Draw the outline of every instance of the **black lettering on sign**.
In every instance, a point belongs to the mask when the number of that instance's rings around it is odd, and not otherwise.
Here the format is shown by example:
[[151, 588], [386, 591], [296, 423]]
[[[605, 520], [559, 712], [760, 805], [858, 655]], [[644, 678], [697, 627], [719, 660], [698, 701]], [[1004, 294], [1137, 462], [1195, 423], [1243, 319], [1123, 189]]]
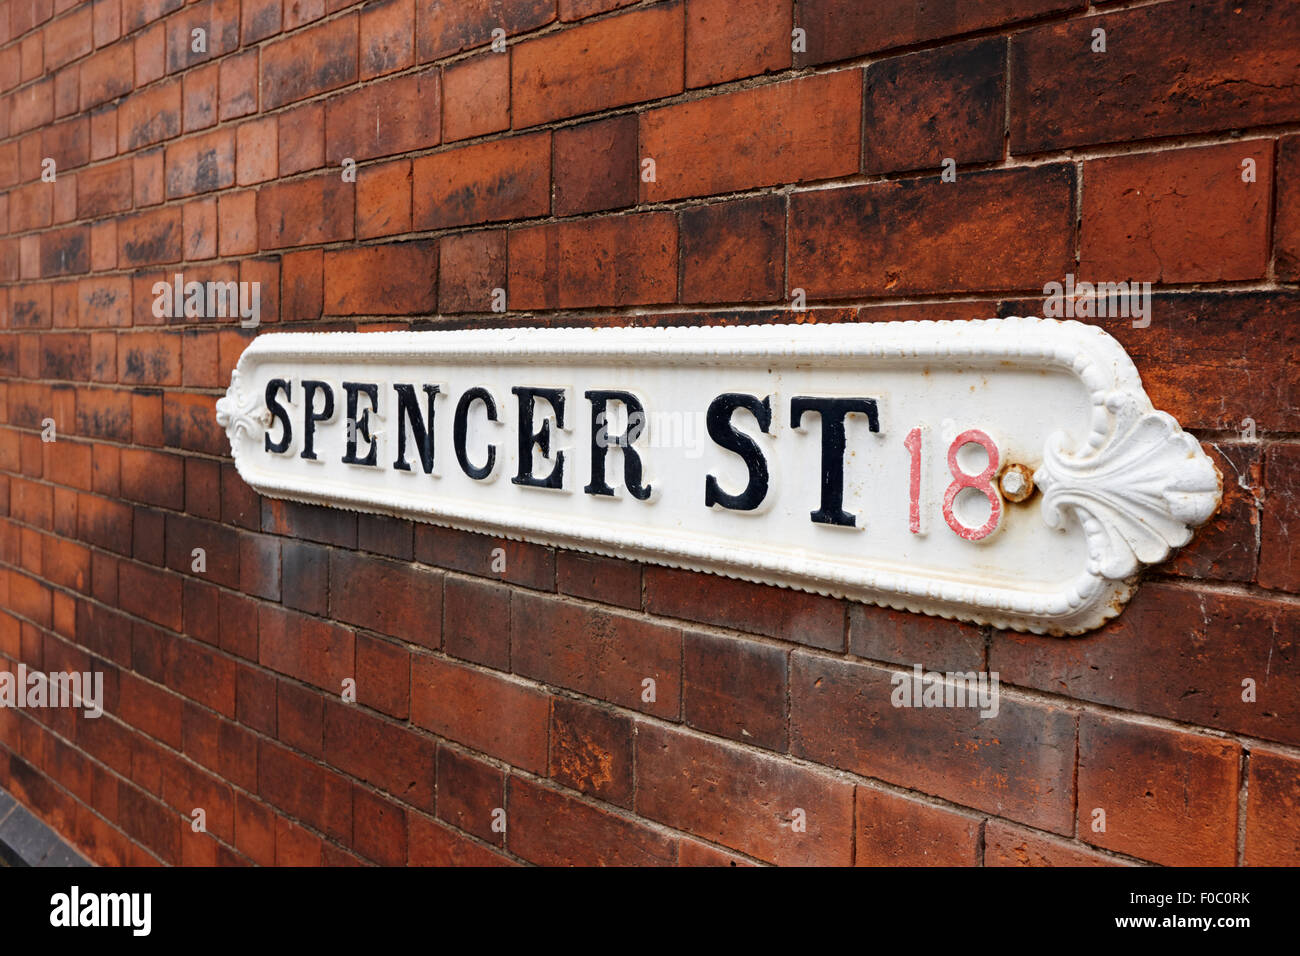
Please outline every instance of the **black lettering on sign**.
[[722, 393], [711, 402], [706, 415], [706, 425], [711, 439], [720, 446], [740, 456], [745, 462], [749, 475], [748, 485], [739, 495], [725, 493], [714, 475], [706, 475], [705, 494], [706, 508], [718, 505], [731, 510], [752, 511], [760, 506], [768, 493], [770, 478], [767, 462], [756, 442], [731, 424], [732, 415], [738, 409], [745, 409], [753, 415], [764, 434], [770, 434], [772, 414], [770, 395], [760, 401], [756, 396], [739, 393]]
[[[302, 384], [304, 391], [304, 436], [301, 458], [315, 460], [319, 458], [314, 450], [315, 425], [319, 422], [327, 422], [334, 417], [334, 397], [332, 388], [326, 382], [314, 380], [304, 380]], [[315, 395], [319, 391], [324, 393], [324, 401], [320, 412], [315, 412]]]
[[[612, 390], [591, 390], [584, 393], [592, 408], [591, 463], [591, 482], [583, 489], [587, 494], [613, 497], [616, 491], [606, 482], [606, 454], [610, 445], [622, 449], [624, 482], [630, 494], [638, 500], [644, 501], [650, 497], [652, 488], [642, 484], [643, 470], [639, 454], [631, 445], [644, 430], [645, 414], [642, 403], [629, 392]], [[608, 404], [612, 401], [621, 403], [627, 412], [628, 420], [627, 432], [621, 435], [612, 437], [608, 425]]]
[[[344, 382], [343, 387], [347, 395], [347, 421], [349, 425], [346, 443], [346, 452], [342, 460], [346, 463], [373, 466], [377, 465], [377, 445], [370, 432], [370, 413], [378, 411], [378, 385], [373, 383], [362, 383]], [[370, 408], [362, 411], [358, 419], [358, 399], [363, 393], [369, 400]], [[358, 439], [367, 442], [368, 449], [365, 458], [358, 458], [357, 453]]]
[[409, 423], [424, 473], [431, 474], [434, 466], [434, 429], [435, 397], [439, 392], [439, 386], [426, 384], [422, 386], [426, 399], [427, 414], [422, 416], [412, 384], [395, 384], [394, 388], [398, 395], [397, 423], [397, 455], [393, 468], [410, 472], [411, 466], [406, 460], [406, 424]]
[[492, 422], [498, 421], [497, 409], [493, 397], [484, 387], [472, 387], [463, 393], [456, 408], [453, 424], [453, 438], [454, 448], [459, 465], [466, 475], [477, 480], [484, 480], [492, 473], [495, 463], [495, 445], [488, 443], [486, 464], [481, 467], [474, 466], [469, 460], [466, 446], [467, 438], [469, 410], [475, 401], [483, 402], [488, 420]]
[[812, 522], [853, 528], [856, 523], [855, 517], [843, 510], [845, 436], [845, 419], [848, 414], [862, 414], [867, 417], [870, 431], [880, 432], [876, 399], [867, 398], [827, 398], [800, 396], [791, 399], [791, 426], [798, 429], [805, 412], [816, 412], [821, 418], [821, 500], [819, 509], [811, 513]]
[[269, 427], [264, 435], [264, 447], [267, 452], [282, 453], [287, 451], [292, 440], [292, 426], [288, 412], [275, 395], [278, 391], [283, 391], [287, 402], [291, 402], [291, 384], [286, 380], [277, 378], [268, 381], [265, 391], [266, 404], [274, 419], [279, 421], [281, 428], [281, 439], [277, 442], [272, 442]]
[[555, 463], [549, 475], [542, 478], [533, 474], [533, 447], [539, 448], [544, 458], [551, 458], [552, 421], [549, 417], [543, 421], [540, 429], [534, 430], [535, 402], [538, 397], [548, 402], [554, 411], [554, 429], [564, 429], [565, 389], [557, 388], [527, 387], [515, 386], [511, 390], [518, 398], [518, 449], [519, 453], [518, 474], [512, 478], [512, 483], [525, 486], [554, 489], [563, 489], [565, 453], [559, 450], [555, 455]]

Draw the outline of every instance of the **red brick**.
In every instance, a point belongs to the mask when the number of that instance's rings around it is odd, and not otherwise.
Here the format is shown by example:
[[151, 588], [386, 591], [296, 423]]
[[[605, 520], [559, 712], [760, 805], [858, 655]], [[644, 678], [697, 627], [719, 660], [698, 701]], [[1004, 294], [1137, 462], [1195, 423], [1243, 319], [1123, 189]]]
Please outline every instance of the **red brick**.
[[358, 239], [363, 239], [409, 232], [411, 228], [412, 194], [412, 162], [406, 159], [375, 165], [366, 166], [358, 170], [356, 189], [356, 234]]
[[181, 604], [181, 579], [177, 576], [130, 562], [123, 562], [119, 567], [119, 600], [121, 609], [178, 632], [182, 627]]
[[282, 0], [243, 0], [241, 11], [241, 43], [247, 47], [258, 41], [274, 35], [280, 31], [282, 20]]
[[324, 755], [331, 766], [388, 792], [405, 802], [432, 811], [434, 805], [436, 744], [431, 739], [365, 713], [353, 705], [331, 701], [326, 703], [324, 725]]
[[117, 110], [118, 134], [118, 152], [123, 153], [177, 136], [181, 130], [181, 82], [175, 79], [137, 92], [124, 100]]
[[1300, 526], [1300, 446], [1276, 442], [1268, 447], [1265, 468], [1266, 488], [1261, 533], [1259, 580], [1260, 586], [1300, 593], [1300, 550], [1290, 540], [1290, 528]]
[[237, 127], [237, 146], [236, 159], [237, 181], [240, 186], [252, 185], [275, 178], [277, 172], [278, 120], [275, 116], [244, 123]]
[[89, 228], [85, 226], [75, 226], [42, 233], [40, 239], [40, 270], [43, 277], [89, 272], [89, 253], [90, 239]]
[[354, 818], [354, 845], [358, 852], [384, 866], [400, 866], [405, 864], [407, 857], [407, 815], [405, 810], [395, 804], [360, 787], [355, 787], [353, 800]]
[[[732, 745], [641, 722], [636, 735], [637, 792], [635, 806], [637, 814], [766, 861], [786, 865], [847, 865], [852, 861], [854, 787], [826, 773]], [[793, 829], [800, 818], [807, 827], [803, 832]]]
[[503, 29], [508, 37], [525, 32], [550, 22], [554, 19], [554, 0], [462, 0], [454, 5], [437, 0], [417, 0], [415, 13], [417, 49], [420, 63], [438, 59], [490, 42], [493, 29]]
[[1047, 281], [1058, 281], [1071, 269], [1074, 171], [1070, 166], [1058, 165], [964, 174], [957, 183], [944, 183], [938, 178], [916, 179], [794, 194], [790, 199], [789, 247], [789, 286], [806, 290], [809, 299], [1040, 287]]
[[855, 866], [973, 866], [977, 864], [981, 831], [979, 818], [923, 803], [882, 790], [859, 786], [856, 791], [855, 833]]
[[285, 176], [323, 166], [325, 142], [324, 125], [324, 104], [313, 101], [280, 114], [281, 120], [278, 125], [279, 145], [279, 175]]
[[234, 844], [238, 850], [259, 865], [273, 865], [275, 861], [275, 816], [269, 808], [240, 793], [235, 793], [235, 835]]
[[788, 69], [792, 62], [792, 0], [760, 0], [739, 6], [727, 0], [688, 0], [686, 10], [686, 87], [701, 87]]
[[60, 179], [65, 171], [83, 165], [88, 161], [90, 153], [90, 125], [87, 117], [79, 116], [45, 128], [42, 132], [41, 147], [44, 156], [55, 160]]
[[549, 775], [559, 783], [618, 806], [631, 808], [633, 796], [633, 720], [609, 709], [566, 698], [555, 698], [552, 711]]
[[83, 111], [131, 91], [133, 83], [133, 44], [129, 40], [110, 45], [81, 63], [80, 70], [80, 107]]
[[[477, 576], [495, 578], [534, 589], [554, 590], [555, 553], [552, 549], [533, 544], [429, 525], [419, 524], [415, 536], [416, 561]], [[504, 570], [498, 571], [495, 565], [499, 557], [504, 561]]]
[[864, 170], [869, 173], [940, 167], [949, 158], [959, 164], [991, 162], [1002, 157], [1007, 46], [1003, 37], [970, 41], [949, 47], [877, 61], [866, 68]]
[[497, 853], [463, 834], [419, 814], [413, 813], [408, 815], [408, 863], [412, 866], [494, 866], [511, 865], [509, 858]]
[[438, 243], [434, 240], [407, 243], [328, 250], [324, 253], [324, 312], [329, 315], [402, 314], [424, 314], [437, 312]]
[[168, 147], [166, 153], [166, 194], [169, 199], [230, 187], [235, 183], [235, 134], [228, 126], [205, 134], [188, 138]]
[[151, 629], [146, 632], [137, 627], [133, 643], [133, 669], [159, 684], [230, 718], [235, 716], [236, 688], [236, 666], [233, 659], [219, 654], [198, 643], [179, 639], [170, 639]]
[[788, 650], [771, 645], [686, 630], [683, 643], [683, 714], [687, 724], [703, 731], [779, 752], [787, 749]]
[[498, 827], [506, 822], [500, 818], [505, 806], [505, 774], [495, 766], [443, 746], [438, 748], [437, 759], [438, 803], [438, 818], [485, 841], [500, 846], [504, 841], [504, 835]]
[[1001, 693], [996, 715], [983, 717], [978, 707], [926, 708], [893, 706], [894, 673], [910, 681], [911, 670], [897, 671], [794, 651], [791, 667], [791, 752], [806, 759], [878, 779], [1060, 833], [1073, 832], [1074, 716], [1064, 708], [1025, 701]]
[[559, 129], [554, 133], [554, 213], [561, 216], [633, 206], [637, 201], [640, 161], [637, 153], [638, 121], [636, 115], [628, 114]]
[[44, 63], [46, 71], [51, 72], [66, 64], [92, 51], [92, 10], [89, 5], [85, 5], [47, 27], [44, 36]]
[[132, 163], [128, 160], [121, 160], [84, 170], [77, 178], [78, 217], [85, 219], [97, 218], [106, 214], [124, 211], [131, 207], [133, 194], [132, 175]]
[[256, 49], [243, 54], [224, 58], [220, 61], [218, 80], [219, 119], [226, 120], [256, 113], [258, 106], [258, 53]]
[[363, 627], [429, 647], [437, 647], [439, 643], [442, 608], [442, 575], [405, 565], [376, 560], [340, 551], [330, 553], [330, 616], [336, 620]]
[[169, 333], [135, 332], [121, 336], [118, 345], [118, 381], [125, 383], [161, 385], [180, 385], [181, 345], [179, 337]]
[[[258, 251], [258, 231], [263, 220], [259, 220], [257, 214], [257, 192], [252, 190], [237, 192], [225, 192], [218, 197], [218, 254], [224, 257], [248, 254]], [[300, 215], [300, 219], [312, 218]]]
[[166, 71], [167, 37], [167, 27], [159, 22], [134, 37], [135, 51], [135, 84], [137, 88], [143, 87], [164, 75]]
[[1063, 840], [997, 820], [989, 820], [985, 827], [984, 865], [990, 867], [1030, 866], [1085, 867], [1120, 865], [1121, 861]]
[[133, 3], [124, 3], [121, 18], [121, 30], [122, 34], [128, 34], [145, 25], [161, 18], [167, 13], [180, 9], [184, 4], [184, 0], [141, 0]]
[[510, 669], [511, 607], [511, 592], [497, 584], [447, 577], [445, 581], [444, 624], [441, 647], [446, 653], [461, 659], [505, 671]]
[[509, 307], [514, 310], [569, 308], [608, 305], [637, 305], [672, 302], [677, 294], [677, 221], [671, 213], [651, 212], [627, 216], [556, 223], [511, 230], [509, 241]]
[[277, 816], [274, 821], [275, 825], [275, 866], [318, 867], [323, 865], [325, 845], [321, 839], [309, 831]]
[[359, 514], [358, 519], [358, 548], [363, 550], [410, 562], [413, 558], [414, 525], [412, 521], [380, 515]]
[[414, 0], [384, 0], [384, 2], [368, 4], [360, 13], [360, 79], [365, 80], [411, 66], [414, 61]]
[[641, 604], [641, 565], [632, 562], [566, 550], [557, 553], [556, 587], [559, 592], [591, 600], [640, 610]]
[[786, 210], [784, 197], [764, 196], [756, 198], [689, 208], [681, 213], [682, 249], [682, 302], [732, 302], [781, 301], [784, 295], [785, 239]]
[[1197, 530], [1191, 542], [1176, 553], [1164, 567], [1167, 573], [1195, 578], [1248, 581], [1255, 580], [1258, 562], [1258, 543], [1260, 522], [1258, 494], [1262, 484], [1262, 447], [1255, 442], [1207, 444], [1201, 446], [1224, 478], [1222, 485], [1223, 496], [1218, 510], [1207, 523]]
[[732, 192], [762, 186], [833, 178], [857, 172], [860, 160], [861, 75], [855, 70], [798, 79], [660, 108], [642, 114], [640, 131], [641, 155], [655, 160], [656, 180], [639, 184], [642, 201], [654, 201]]
[[510, 814], [507, 842], [511, 851], [527, 860], [543, 865], [568, 866], [628, 866], [671, 865], [676, 862], [677, 841], [640, 823], [517, 777], [511, 777], [509, 798]]
[[547, 758], [548, 698], [535, 688], [473, 668], [444, 661], [425, 654], [413, 656], [411, 718], [413, 723], [449, 739], [535, 773], [545, 773]]
[[[342, 182], [337, 173], [326, 173], [313, 177], [287, 182], [272, 183], [262, 187], [258, 195], [258, 248], [271, 249], [338, 241], [353, 238], [354, 185]], [[318, 215], [302, 216], [303, 209], [320, 210]]]
[[445, 100], [443, 108], [443, 139], [448, 142], [479, 136], [508, 129], [510, 125], [510, 55], [488, 52], [445, 68], [443, 74], [443, 89]]
[[266, 91], [264, 107], [270, 109], [355, 82], [357, 78], [358, 19], [354, 14], [329, 21], [274, 42], [264, 48], [261, 69], [261, 88]]
[[1300, 279], [1300, 136], [1293, 135], [1280, 138], [1278, 144], [1276, 187], [1277, 195], [1274, 228], [1276, 253], [1275, 270], [1279, 277], [1293, 280]]
[[[1283, 741], [1295, 740], [1300, 733], [1300, 715], [1283, 703], [1296, 698], [1298, 677], [1293, 662], [1300, 651], [1300, 611], [1295, 606], [1250, 595], [1194, 592], [1177, 585], [1147, 581], [1120, 616], [1102, 628], [1076, 640], [1064, 641], [1000, 632], [994, 634], [990, 649], [989, 669], [999, 672], [1003, 681], [1189, 723]], [[1256, 682], [1256, 702], [1243, 701], [1243, 682], [1247, 677]], [[1155, 672], [1166, 675], [1156, 682], [1143, 676]]]
[[[240, 0], [204, 0], [199, 3], [190, 5], [184, 14], [168, 18], [166, 22], [167, 34], [166, 38], [167, 72], [172, 73], [182, 70], [208, 59], [215, 59], [233, 51], [239, 46]], [[193, 32], [196, 28], [204, 30], [206, 37], [206, 50], [198, 53], [193, 48]]]
[[677, 3], [631, 12], [593, 23], [582, 25], [519, 43], [512, 51], [512, 117], [514, 128], [520, 129], [550, 121], [673, 95], [683, 90], [684, 32], [683, 4]]
[[289, 537], [302, 538], [351, 549], [356, 549], [356, 514], [341, 515], [337, 510], [282, 500], [265, 500], [263, 506], [261, 530]]
[[[1290, 292], [1244, 292], [1236, 293], [1189, 293], [1152, 296], [1152, 322], [1160, 325], [1157, 335], [1148, 328], [1133, 328], [1130, 317], [1091, 319], [1117, 339], [1141, 371], [1144, 387], [1156, 407], [1176, 417], [1184, 428], [1222, 429], [1239, 433], [1248, 417], [1262, 434], [1300, 429], [1300, 381], [1288, 372], [1300, 358], [1300, 295]], [[1205, 374], [1214, 375], [1215, 389], [1205, 389]]]
[[142, 791], [121, 780], [119, 787], [120, 822], [124, 831], [141, 845], [149, 849], [165, 862], [175, 864], [180, 862], [181, 820], [180, 816], [167, 809], [164, 805], [148, 796]]
[[329, 835], [345, 841], [351, 841], [353, 829], [352, 786], [341, 776], [306, 760], [271, 742], [259, 741], [259, 796]]
[[[1230, 144], [1118, 156], [1084, 163], [1080, 277], [1090, 281], [1119, 281], [1130, 279], [1163, 283], [1215, 282], [1264, 278], [1270, 257], [1268, 227], [1272, 175], [1272, 140], [1249, 140]], [[1257, 182], [1242, 182], [1242, 161], [1249, 157], [1256, 164]]]
[[507, 233], [503, 230], [490, 230], [444, 237], [439, 242], [440, 261], [439, 268], [438, 311], [444, 313], [471, 312], [488, 312], [493, 306], [493, 290], [507, 288]]
[[644, 573], [646, 610], [654, 614], [721, 626], [838, 651], [844, 647], [844, 606], [842, 602], [821, 596], [693, 572], [647, 566]]
[[344, 679], [355, 678], [355, 645], [353, 633], [344, 627], [262, 604], [259, 608], [258, 621], [259, 640], [258, 663], [279, 673], [302, 680], [333, 694], [342, 692]]
[[14, 191], [8, 220], [10, 231], [26, 231], [49, 227], [52, 221], [52, 192], [47, 183], [41, 182], [33, 182]]
[[294, 28], [323, 17], [326, 11], [326, 5], [325, 0], [294, 0], [289, 4], [285, 6], [283, 17], [283, 27], [286, 32]]
[[[632, 709], [676, 719], [680, 711], [682, 634], [678, 629], [549, 597], [515, 594], [511, 618], [511, 664], [514, 672], [545, 683], [565, 687]], [[654, 700], [644, 700], [646, 679], [654, 681]]]
[[414, 191], [413, 222], [416, 229], [436, 229], [462, 225], [547, 215], [550, 208], [550, 134], [544, 132], [467, 146], [419, 158], [413, 161]]
[[1016, 0], [992, 5], [974, 2], [959, 2], [946, 7], [941, 16], [924, 0], [907, 0], [886, 4], [863, 4], [854, 0], [799, 0], [797, 24], [806, 31], [807, 51], [796, 58], [796, 65], [820, 64], [937, 39], [946, 38], [1084, 6], [1084, 0]]
[[[1246, 6], [1231, 0], [1180, 0], [1171, 6], [1139, 8], [1041, 26], [1015, 34], [1011, 44], [1010, 144], [1014, 154], [1106, 142], [1118, 142], [1300, 120], [1300, 86], [1295, 83], [1293, 51], [1300, 40], [1300, 27], [1285, 2], [1269, 2]], [[1091, 52], [1092, 33], [1103, 28], [1109, 41], [1104, 55]]]
[[311, 688], [303, 688], [292, 682], [281, 680], [277, 682], [276, 700], [276, 716], [274, 728], [276, 739], [289, 746], [319, 759], [324, 757], [324, 722], [325, 698]]
[[984, 670], [985, 656], [985, 637], [981, 628], [969, 624], [868, 605], [851, 604], [849, 610], [849, 652], [859, 657], [907, 665], [921, 662], [926, 669], [949, 671]]
[[405, 719], [409, 716], [410, 680], [410, 652], [399, 644], [378, 639], [365, 634], [358, 634], [356, 643], [357, 701], [362, 705], [376, 709], [399, 719]]
[[328, 551], [313, 544], [285, 539], [282, 545], [282, 600], [285, 606], [316, 615], [327, 614], [328, 590]]
[[1288, 754], [1263, 748], [1255, 748], [1250, 752], [1244, 864], [1255, 866], [1295, 866], [1300, 859], [1300, 786], [1300, 761]]
[[146, 213], [140, 213], [120, 219], [118, 228], [119, 264], [126, 267], [158, 263], [179, 262], [182, 256], [182, 223], [180, 209], [173, 206]]
[[165, 182], [164, 171], [164, 151], [162, 146], [149, 151], [136, 154], [133, 159], [133, 181], [135, 196], [135, 206], [142, 207], [163, 203]]
[[[218, 109], [218, 66], [213, 65], [186, 73], [182, 82], [181, 124], [186, 133], [212, 126], [216, 122]], [[174, 88], [177, 81], [164, 85], [169, 88]], [[175, 130], [168, 135], [177, 135]]]
[[429, 148], [440, 142], [440, 87], [437, 70], [379, 81], [327, 100], [325, 117], [326, 157], [328, 164], [339, 164], [346, 158], [360, 160]]
[[323, 254], [319, 248], [285, 253], [281, 259], [282, 320], [287, 321], [312, 320], [320, 319], [323, 303]]
[[14, 134], [48, 125], [53, 119], [54, 112], [53, 93], [54, 84], [51, 78], [46, 78], [21, 88], [10, 95], [8, 100], [10, 113], [9, 118], [10, 133]]
[[[1079, 724], [1078, 831], [1080, 838], [1092, 844], [1167, 865], [1234, 865], [1236, 858], [1240, 747], [1234, 742], [1084, 713]], [[1104, 810], [1104, 831], [1094, 830], [1097, 809]]]

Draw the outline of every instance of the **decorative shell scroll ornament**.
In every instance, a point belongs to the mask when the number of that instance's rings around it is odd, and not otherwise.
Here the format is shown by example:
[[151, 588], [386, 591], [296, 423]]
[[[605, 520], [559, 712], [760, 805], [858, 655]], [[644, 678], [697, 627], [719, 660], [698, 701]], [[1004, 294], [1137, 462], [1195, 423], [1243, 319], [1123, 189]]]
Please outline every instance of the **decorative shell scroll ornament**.
[[1144, 565], [1158, 563], [1191, 539], [1194, 529], [1213, 515], [1221, 496], [1221, 477], [1196, 440], [1183, 431], [1169, 414], [1144, 408], [1133, 393], [1113, 392], [1105, 398], [1105, 407], [1115, 418], [1110, 434], [1100, 446], [1073, 453], [1066, 445], [1065, 435], [1058, 433], [1048, 442], [1042, 467], [1035, 472], [1034, 481], [1043, 490], [1042, 515], [1049, 526], [1056, 528], [1071, 515], [1081, 523], [1089, 544], [1089, 571], [1113, 581], [1128, 578]]
[[[985, 320], [642, 328], [520, 328], [374, 333], [280, 333], [258, 336], [245, 351], [216, 410], [241, 478], [263, 495], [350, 510], [395, 515], [479, 533], [722, 575], [998, 627], [1057, 635], [1085, 634], [1121, 612], [1144, 567], [1167, 559], [1218, 508], [1223, 480], [1200, 444], [1169, 415], [1154, 409], [1131, 359], [1118, 342], [1098, 326], [1027, 317]], [[741, 410], [774, 490], [749, 510], [706, 502], [706, 478], [744, 490], [744, 464], [715, 438], [702, 437], [699, 450], [657, 441], [655, 414], [703, 417], [716, 401], [740, 396], [769, 411], [771, 429]], [[583, 399], [616, 386], [645, 406], [650, 424], [642, 447], [656, 496], [596, 496], [592, 410]], [[511, 395], [544, 388], [567, 401], [569, 420], [551, 431], [571, 466], [568, 475], [542, 493], [500, 476], [520, 469], [527, 436]], [[823, 426], [797, 427], [791, 404], [794, 396], [870, 396], [880, 423], [856, 434], [855, 458], [828, 483]], [[376, 422], [347, 430], [341, 411], [327, 419], [302, 407], [305, 380], [319, 387], [370, 389]], [[427, 466], [413, 462], [414, 409], [397, 398], [421, 392], [428, 391]], [[831, 485], [862, 520], [848, 528], [816, 523]], [[984, 495], [993, 513], [986, 526], [961, 518], [960, 482]], [[954, 458], [968, 435], [978, 435], [992, 464], [978, 476]], [[500, 411], [469, 425], [466, 409], [494, 398]], [[486, 474], [466, 466], [466, 441], [479, 461], [494, 449]], [[318, 455], [301, 454], [293, 442], [314, 431]], [[368, 462], [354, 454], [359, 437], [378, 444]]]
[[217, 424], [225, 430], [233, 448], [240, 438], [260, 439], [271, 420], [270, 412], [263, 406], [259, 411], [260, 397], [257, 393], [246, 395], [238, 368], [232, 371], [231, 383], [225, 396], [217, 401], [215, 408]]

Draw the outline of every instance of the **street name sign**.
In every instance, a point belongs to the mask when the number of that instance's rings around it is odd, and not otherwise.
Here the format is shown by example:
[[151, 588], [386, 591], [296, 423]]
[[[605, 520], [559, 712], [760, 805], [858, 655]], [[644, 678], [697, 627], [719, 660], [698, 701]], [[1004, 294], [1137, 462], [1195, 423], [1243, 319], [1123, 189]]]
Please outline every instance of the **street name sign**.
[[1149, 402], [1135, 367], [1118, 342], [1094, 325], [1034, 318], [963, 321], [652, 328], [520, 328], [378, 333], [289, 333], [258, 336], [244, 352], [216, 409], [241, 478], [263, 495], [353, 510], [396, 515], [472, 531], [762, 582], [1004, 628], [1059, 635], [1084, 633], [1121, 612], [1145, 566], [1164, 560], [1216, 511], [1222, 478], [1197, 441]]

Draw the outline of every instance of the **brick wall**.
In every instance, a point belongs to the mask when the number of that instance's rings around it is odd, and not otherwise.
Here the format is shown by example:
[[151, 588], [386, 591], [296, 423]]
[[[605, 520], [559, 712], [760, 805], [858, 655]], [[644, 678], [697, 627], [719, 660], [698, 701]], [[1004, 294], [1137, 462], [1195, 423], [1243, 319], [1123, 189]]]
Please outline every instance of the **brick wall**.
[[[0, 709], [0, 783], [99, 863], [615, 863], [1298, 864], [1300, 853], [1300, 512], [1300, 20], [1289, 0], [1007, 1], [629, 0], [0, 0], [0, 653], [8, 667], [105, 672], [108, 714]], [[1066, 276], [1154, 283], [1151, 326], [1100, 319], [1134, 356], [1151, 397], [1201, 440], [1225, 477], [1223, 510], [1173, 562], [1156, 569], [1119, 619], [1079, 640], [1004, 633], [795, 592], [257, 497], [235, 474], [213, 407], [254, 333], [563, 323], [636, 324], [961, 318], [1041, 313], [1044, 284]], [[889, 707], [890, 673], [913, 666], [999, 671], [1004, 691], [999, 717]], [[175, 274], [262, 283], [262, 324], [154, 317], [152, 285]], [[491, 311], [495, 288], [507, 290], [509, 313]]]

